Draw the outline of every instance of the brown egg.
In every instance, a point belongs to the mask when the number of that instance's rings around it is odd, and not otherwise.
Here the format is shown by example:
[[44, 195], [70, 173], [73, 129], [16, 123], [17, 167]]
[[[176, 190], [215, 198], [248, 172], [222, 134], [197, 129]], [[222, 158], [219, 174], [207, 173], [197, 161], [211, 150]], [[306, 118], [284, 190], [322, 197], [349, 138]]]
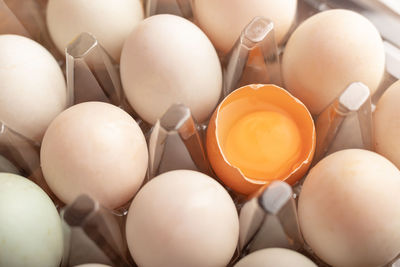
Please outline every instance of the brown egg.
[[303, 255], [295, 251], [287, 249], [281, 248], [267, 248], [252, 253], [241, 259], [234, 267], [292, 267], [318, 267], [312, 261]]
[[283, 55], [282, 66], [282, 72], [286, 88], [304, 103], [313, 115], [317, 115], [333, 101], [351, 82], [361, 82], [368, 86], [372, 93], [377, 89], [384, 74], [385, 62], [385, 53], [382, 40], [378, 31], [373, 24], [361, 15], [352, 11], [336, 9], [319, 13], [307, 19], [296, 29], [289, 39]]
[[239, 224], [237, 212], [234, 204], [228, 193], [220, 184], [210, 177], [198, 172], [186, 170], [176, 170], [161, 174], [149, 182], [138, 192], [129, 209], [126, 225], [126, 232], [129, 249], [136, 263], [142, 267], [216, 267], [227, 266], [235, 251], [237, 245], [239, 232]]
[[400, 81], [398, 81], [391, 86], [390, 86], [380, 99], [377, 104], [374, 114], [375, 145], [376, 152], [386, 157], [394, 163], [400, 169], [400, 138], [399, 140], [400, 132]]
[[81, 194], [87, 194], [96, 199], [103, 205], [111, 209], [119, 207], [131, 199], [139, 188], [144, 178], [147, 169], [148, 153], [145, 138], [139, 127], [130, 115], [121, 109], [113, 105], [99, 102], [86, 102], [72, 107], [61, 113], [51, 124], [46, 132], [41, 149], [41, 164], [46, 181], [55, 194], [65, 203], [70, 203]]
[[398, 199], [400, 192], [400, 171], [388, 160], [378, 154], [365, 150], [351, 149], [337, 152], [330, 155], [319, 162], [310, 172], [306, 178], [299, 197], [298, 210], [300, 224], [305, 240], [315, 253], [319, 257], [327, 263], [333, 266], [359, 266], [368, 267], [385, 265], [400, 253], [400, 203]]

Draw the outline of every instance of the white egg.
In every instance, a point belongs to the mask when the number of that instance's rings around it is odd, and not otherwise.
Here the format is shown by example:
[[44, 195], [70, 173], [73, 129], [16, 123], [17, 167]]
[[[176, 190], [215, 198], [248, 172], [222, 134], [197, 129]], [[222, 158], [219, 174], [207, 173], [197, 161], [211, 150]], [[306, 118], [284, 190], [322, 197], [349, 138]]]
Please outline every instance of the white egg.
[[146, 19], [137, 26], [125, 42], [121, 57], [121, 76], [123, 87], [130, 104], [141, 117], [149, 123], [154, 124], [172, 104], [179, 103], [184, 104], [190, 108], [195, 118], [200, 122], [205, 121], [213, 111], [220, 97], [222, 84], [222, 77], [220, 63], [215, 50], [208, 38], [198, 27], [189, 21], [180, 17], [171, 15], [156, 15]]
[[226, 266], [234, 254], [238, 239], [239, 229], [238, 215], [233, 202], [226, 190], [215, 180], [202, 173], [186, 170], [178, 170], [161, 174], [149, 182], [138, 192], [129, 209], [126, 227], [126, 232], [129, 250], [135, 261], [139, 266], [186, 267]]
[[300, 267], [318, 267], [312, 261], [303, 255], [299, 253], [292, 250], [281, 248], [269, 248], [265, 249], [259, 250], [248, 255], [236, 263], [234, 267], [287, 267], [291, 266]]
[[40, 267], [52, 267], [59, 266], [63, 251], [63, 240], [61, 223], [60, 218], [54, 205], [50, 199], [42, 189], [28, 179], [14, 174], [4, 173], [0, 173], [0, 266], [9, 267], [19, 266]]
[[400, 169], [400, 138], [399, 140], [400, 132], [400, 81], [398, 81], [391, 86], [390, 86], [380, 99], [377, 104], [374, 114], [375, 145], [376, 152], [384, 156], [390, 160]]
[[18, 35], [0, 35], [0, 120], [19, 133], [35, 141], [40, 142], [46, 129], [50, 123], [66, 106], [66, 86], [62, 71], [54, 58], [44, 47], [32, 40]]
[[64, 202], [68, 204], [81, 194], [87, 194], [97, 200], [106, 207], [112, 209], [120, 207], [132, 198], [142, 183], [147, 169], [148, 155], [146, 142], [142, 131], [130, 115], [121, 109], [110, 104], [99, 102], [86, 102], [74, 106], [61, 113], [50, 125], [43, 139], [41, 150], [41, 165], [46, 181], [54, 193]]
[[71, 42], [82, 32], [88, 32], [93, 34], [108, 53], [112, 56], [114, 60], [119, 61], [122, 47], [125, 40], [132, 30], [143, 17], [143, 8], [140, 0], [98, 0], [94, 1], [90, 0], [49, 0], [47, 7], [47, 25], [51, 36], [57, 47], [64, 54], [65, 47]]
[[390, 261], [400, 253], [400, 203], [398, 199], [400, 192], [400, 172], [390, 161], [375, 153], [364, 150], [353, 149], [351, 150], [343, 150], [330, 155], [319, 162], [310, 172], [306, 178], [299, 197], [298, 210], [300, 224], [305, 240], [316, 254], [327, 263], [333, 266], [382, 266]]
[[277, 43], [281, 42], [289, 30], [296, 16], [297, 4], [297, 0], [282, 0], [278, 1], [272, 0], [221, 0], [217, 1], [213, 0], [194, 0], [194, 9], [196, 18], [200, 26], [205, 32], [219, 51], [226, 53], [231, 49], [243, 30], [255, 17], [260, 16], [270, 20], [274, 23], [275, 36]]
[[382, 40], [377, 30], [371, 22], [359, 14], [352, 11], [338, 9], [319, 13], [309, 18], [300, 25], [291, 36], [286, 46], [283, 57], [282, 66], [283, 77], [287, 89], [307, 106], [312, 114], [317, 115], [333, 101], [351, 82], [362, 82], [370, 88], [372, 94], [377, 88], [384, 74], [385, 62], [385, 54]]

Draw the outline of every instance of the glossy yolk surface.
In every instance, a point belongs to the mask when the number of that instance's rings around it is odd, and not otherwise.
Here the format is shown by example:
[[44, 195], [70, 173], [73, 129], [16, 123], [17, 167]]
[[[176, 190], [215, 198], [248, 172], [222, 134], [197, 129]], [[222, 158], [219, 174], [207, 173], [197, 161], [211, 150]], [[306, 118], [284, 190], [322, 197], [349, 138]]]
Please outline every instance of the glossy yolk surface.
[[273, 179], [291, 172], [301, 153], [301, 136], [297, 125], [291, 118], [282, 113], [274, 111], [256, 111], [243, 116], [233, 123], [224, 140], [224, 154], [229, 163], [240, 169], [245, 176], [249, 178], [264, 180], [268, 180]]

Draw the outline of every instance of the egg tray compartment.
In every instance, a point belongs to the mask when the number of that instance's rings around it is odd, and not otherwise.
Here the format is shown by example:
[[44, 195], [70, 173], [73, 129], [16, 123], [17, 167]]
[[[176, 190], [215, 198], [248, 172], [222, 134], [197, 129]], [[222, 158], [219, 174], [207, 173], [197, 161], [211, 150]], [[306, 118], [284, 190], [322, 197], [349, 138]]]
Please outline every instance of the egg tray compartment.
[[[67, 47], [65, 61], [51, 42], [44, 24], [44, 11], [45, 1], [24, 1], [24, 5], [19, 6], [18, 1], [0, 0], [0, 12], [9, 20], [8, 24], [0, 26], [0, 33], [14, 33], [30, 37], [38, 41], [51, 51], [66, 71], [69, 105], [87, 101], [101, 101], [111, 103], [124, 109], [136, 119], [147, 137], [149, 144], [150, 161], [146, 181], [160, 173], [174, 169], [192, 169], [201, 171], [216, 178], [211, 169], [206, 156], [203, 137], [207, 124], [197, 124], [192, 117], [188, 108], [178, 104], [171, 107], [166, 113], [153, 127], [140, 120], [127, 103], [123, 93], [119, 76], [118, 67], [106, 53], [93, 35], [84, 32]], [[51, 197], [61, 211], [65, 236], [65, 248], [62, 266], [90, 262], [101, 262], [121, 266], [135, 265], [128, 252], [124, 238], [123, 227], [129, 203], [119, 210], [111, 211], [99, 206], [97, 202], [86, 196], [81, 196], [72, 204], [65, 206], [54, 196], [44, 181], [39, 162], [39, 145], [9, 128], [5, 124], [1, 124], [0, 139], [0, 153], [7, 157], [1, 166], [7, 166], [39, 184]], [[312, 252], [303, 241], [297, 220], [296, 199], [301, 187], [301, 181], [292, 188], [283, 182], [276, 182], [264, 190], [249, 198], [235, 194], [227, 188], [241, 212], [240, 217], [240, 238], [238, 250], [232, 262], [252, 251], [268, 247], [288, 247], [299, 251], [314, 259], [320, 266], [325, 266]], [[224, 74], [223, 97], [239, 86], [251, 83], [271, 83], [282, 85], [279, 61], [283, 48], [278, 49], [274, 41], [273, 24], [261, 17], [254, 19], [244, 30], [229, 55], [221, 57]], [[315, 159], [320, 159], [327, 153], [344, 148], [355, 147], [372, 148], [371, 99], [368, 88], [359, 83], [353, 83], [316, 119], [317, 134], [321, 132]], [[307, 17], [329, 7], [326, 1], [299, 0], [297, 25]], [[375, 102], [387, 87], [395, 80], [396, 70], [400, 70], [400, 65], [393, 55], [388, 53], [389, 63], [385, 77], [378, 92], [372, 98]], [[173, 7], [175, 14], [193, 20], [190, 1], [177, 1], [177, 5]], [[147, 16], [163, 12], [163, 7], [156, 1], [147, 1], [146, 10]], [[261, 51], [262, 58], [257, 61], [261, 65], [256, 65], [248, 60], [256, 50]], [[359, 137], [347, 144], [342, 142], [349, 135]], [[328, 119], [324, 114], [336, 114]], [[386, 41], [386, 48], [390, 43]]]

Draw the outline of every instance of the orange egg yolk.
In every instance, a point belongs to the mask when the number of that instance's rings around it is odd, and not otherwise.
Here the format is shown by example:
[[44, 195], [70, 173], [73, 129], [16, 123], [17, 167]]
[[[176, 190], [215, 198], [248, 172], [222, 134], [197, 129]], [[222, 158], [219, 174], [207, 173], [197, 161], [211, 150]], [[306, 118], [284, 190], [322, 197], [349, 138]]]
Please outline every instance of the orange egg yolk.
[[226, 136], [223, 146], [224, 155], [230, 164], [240, 169], [243, 174], [249, 178], [264, 180], [268, 180], [280, 177], [292, 171], [291, 167], [295, 165], [301, 153], [301, 135], [297, 124], [288, 116], [282, 113], [274, 111], [256, 111], [243, 116], [233, 123]]

